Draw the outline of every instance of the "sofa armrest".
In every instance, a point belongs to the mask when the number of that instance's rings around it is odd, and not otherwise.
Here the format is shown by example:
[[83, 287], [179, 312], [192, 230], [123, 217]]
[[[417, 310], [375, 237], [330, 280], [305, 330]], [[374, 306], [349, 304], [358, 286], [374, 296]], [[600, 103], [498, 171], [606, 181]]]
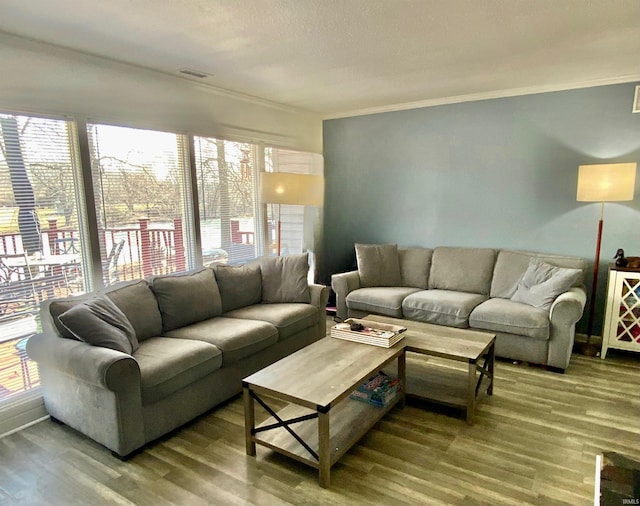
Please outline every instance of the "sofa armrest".
[[328, 302], [329, 294], [329, 290], [326, 286], [318, 284], [311, 284], [309, 285], [311, 296], [311, 304], [319, 308], [322, 312], [326, 311], [326, 307]]
[[315, 284], [310, 284], [311, 298], [311, 304], [318, 308], [318, 338], [323, 338], [326, 334], [326, 308], [329, 296], [329, 288], [323, 285]]
[[553, 322], [565, 322], [568, 324], [574, 324], [578, 322], [582, 316], [586, 302], [586, 292], [584, 288], [580, 287], [575, 287], [570, 289], [566, 292], [558, 296], [553, 303], [550, 310], [550, 320]]
[[116, 392], [131, 388], [133, 384], [140, 383], [140, 372], [139, 367], [135, 359], [129, 355], [112, 349], [95, 346], [82, 342], [47, 334], [36, 334], [29, 339], [26, 347], [28, 356], [41, 366], [55, 369], [62, 373], [78, 378], [87, 383]]
[[336, 295], [336, 317], [341, 320], [348, 318], [348, 309], [346, 303], [346, 298], [349, 293], [361, 287], [358, 271], [351, 271], [332, 275], [331, 286]]
[[586, 290], [582, 287], [574, 287], [556, 298], [550, 310], [550, 335], [547, 361], [547, 365], [564, 370], [568, 367], [573, 347], [575, 335], [575, 326], [582, 316], [586, 301]]

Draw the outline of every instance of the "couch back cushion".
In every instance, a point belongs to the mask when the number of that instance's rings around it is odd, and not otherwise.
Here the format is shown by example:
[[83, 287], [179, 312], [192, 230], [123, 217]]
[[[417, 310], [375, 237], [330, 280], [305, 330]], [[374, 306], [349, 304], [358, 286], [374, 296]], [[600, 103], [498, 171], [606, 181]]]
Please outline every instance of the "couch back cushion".
[[438, 247], [433, 252], [431, 269], [429, 279], [429, 288], [481, 294], [489, 294], [497, 250], [485, 248]]
[[[554, 266], [565, 268], [579, 269], [584, 273], [586, 269], [586, 260], [578, 257], [545, 254], [527, 251], [509, 250], [502, 250], [498, 253], [491, 286], [490, 296], [510, 299], [516, 292], [519, 283], [527, 270], [531, 259], [537, 259]], [[576, 286], [581, 286], [585, 283], [583, 276], [576, 282]]]
[[311, 294], [307, 279], [309, 267], [308, 260], [308, 253], [275, 257], [263, 257], [259, 258], [262, 283], [262, 302], [267, 303], [311, 303]]
[[262, 280], [260, 266], [258, 262], [250, 262], [250, 263], [238, 266], [232, 266], [220, 264], [214, 266], [214, 270], [222, 301], [222, 309], [223, 313], [236, 309], [253, 305], [261, 302], [262, 296]]
[[357, 264], [361, 287], [397, 287], [401, 286], [402, 281], [400, 269], [400, 263], [397, 244], [355, 244]]
[[108, 288], [106, 294], [125, 315], [132, 325], [135, 330], [138, 341], [142, 341], [151, 337], [156, 337], [161, 335], [162, 331], [162, 316], [159, 309], [157, 300], [149, 284], [146, 280], [139, 280], [131, 282], [123, 282]]
[[410, 248], [398, 248], [398, 252], [401, 278], [401, 286], [427, 289], [433, 251], [432, 249], [424, 248], [412, 247]]
[[211, 318], [222, 314], [222, 303], [220, 293], [212, 269], [206, 268], [194, 272], [158, 276], [151, 278], [151, 285], [157, 299], [162, 318], [164, 332], [168, 331]]

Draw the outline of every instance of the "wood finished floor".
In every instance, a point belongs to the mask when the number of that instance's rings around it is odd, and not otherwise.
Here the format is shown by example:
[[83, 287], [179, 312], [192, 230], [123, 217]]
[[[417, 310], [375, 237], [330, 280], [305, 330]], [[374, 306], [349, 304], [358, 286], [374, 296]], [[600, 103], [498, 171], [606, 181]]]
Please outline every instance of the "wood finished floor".
[[[461, 413], [412, 402], [403, 409], [396, 407], [332, 468], [330, 490], [318, 487], [316, 470], [258, 446], [257, 459], [245, 455], [242, 398], [235, 398], [160, 441], [153, 444], [127, 462], [116, 460], [107, 450], [69, 428], [45, 421], [0, 440], [0, 505], [100, 505], [104, 504], [175, 505], [425, 505], [565, 504], [578, 505], [593, 504], [595, 455], [605, 450], [620, 452], [640, 460], [640, 356], [612, 351], [606, 360], [574, 355], [565, 375], [521, 364], [497, 361], [494, 397], [484, 398], [478, 407], [475, 426], [467, 426]], [[407, 366], [417, 368], [422, 357], [415, 358]]]

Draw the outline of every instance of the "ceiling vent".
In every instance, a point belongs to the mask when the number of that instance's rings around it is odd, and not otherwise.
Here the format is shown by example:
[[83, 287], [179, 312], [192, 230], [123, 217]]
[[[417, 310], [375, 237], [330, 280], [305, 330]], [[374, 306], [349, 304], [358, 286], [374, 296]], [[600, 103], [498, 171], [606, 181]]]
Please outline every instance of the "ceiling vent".
[[185, 68], [181, 68], [183, 69], [179, 69], [179, 72], [193, 77], [201, 78], [205, 78], [209, 76], [207, 73], [191, 69]]
[[633, 107], [632, 112], [635, 113], [640, 113], [640, 85], [637, 85], [635, 89], [635, 93]]

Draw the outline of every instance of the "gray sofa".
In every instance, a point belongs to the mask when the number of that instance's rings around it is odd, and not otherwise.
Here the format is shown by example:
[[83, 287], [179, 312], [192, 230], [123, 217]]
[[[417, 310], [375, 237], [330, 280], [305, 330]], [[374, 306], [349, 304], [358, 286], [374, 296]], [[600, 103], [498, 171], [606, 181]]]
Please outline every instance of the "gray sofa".
[[[293, 255], [288, 257], [267, 258], [239, 267], [222, 266], [119, 284], [99, 293], [48, 301], [41, 306], [43, 332], [28, 340], [27, 353], [38, 364], [45, 407], [53, 418], [65, 423], [112, 450], [115, 455], [124, 457], [240, 392], [242, 378], [326, 335], [325, 309], [328, 297], [328, 287], [307, 284], [307, 255]], [[89, 343], [106, 326], [112, 333], [114, 324], [119, 330], [133, 329], [131, 353]], [[76, 312], [85, 315], [86, 306], [99, 313], [95, 300], [109, 307], [113, 303], [118, 308], [111, 312], [126, 316], [125, 322], [107, 324], [82, 322], [78, 331]]]
[[563, 370], [568, 366], [574, 341], [575, 325], [582, 316], [587, 294], [583, 282], [586, 261], [581, 258], [522, 251], [456, 247], [418, 248], [398, 248], [394, 245], [355, 245], [359, 270], [332, 275], [331, 285], [336, 294], [337, 318], [362, 317], [370, 313], [455, 327], [489, 331], [496, 334], [496, 354], [501, 357], [544, 365]]

